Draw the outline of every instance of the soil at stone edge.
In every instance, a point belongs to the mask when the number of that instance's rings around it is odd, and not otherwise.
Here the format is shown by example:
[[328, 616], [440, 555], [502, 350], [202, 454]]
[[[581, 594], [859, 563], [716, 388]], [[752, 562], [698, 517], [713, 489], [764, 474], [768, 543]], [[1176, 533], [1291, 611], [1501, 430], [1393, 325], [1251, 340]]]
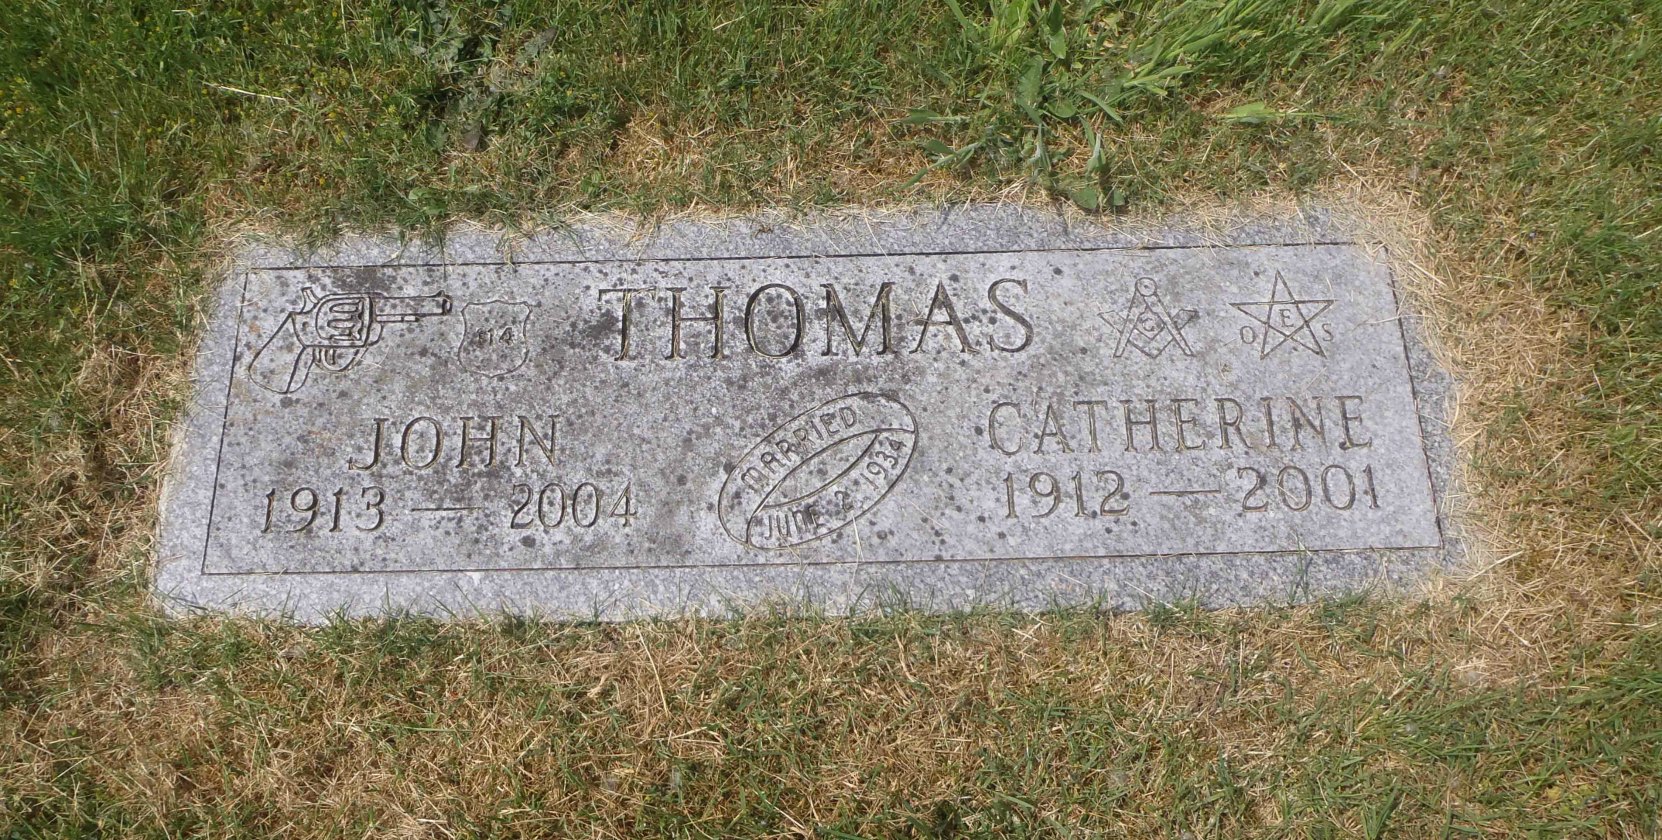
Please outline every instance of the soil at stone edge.
[[[1152, 2], [1059, 9], [1025, 3], [803, 7], [711, 2], [625, 10], [519, 4], [269, 4], [193, 9], [137, 1], [88, 7], [29, 2], [0, 11], [0, 214], [0, 356], [0, 470], [0, 824], [16, 835], [133, 834], [593, 833], [912, 835], [1063, 833], [1422, 836], [1437, 833], [1655, 835], [1662, 799], [1655, 710], [1662, 697], [1662, 410], [1662, 232], [1659, 10], [1643, 2], [1460, 5]], [[228, 238], [245, 225], [319, 237], [342, 225], [430, 230], [457, 219], [538, 225], [605, 210], [650, 214], [1003, 198], [1149, 216], [1254, 201], [1284, 211], [1294, 196], [1343, 203], [1374, 215], [1462, 386], [1459, 422], [1471, 516], [1489, 545], [1485, 573], [1407, 602], [1348, 601], [1244, 613], [1160, 606], [1135, 614], [781, 616], [609, 626], [445, 625], [399, 619], [306, 630], [241, 622], [161, 622], [145, 599], [154, 498], [170, 422], [182, 398], [199, 297]]]

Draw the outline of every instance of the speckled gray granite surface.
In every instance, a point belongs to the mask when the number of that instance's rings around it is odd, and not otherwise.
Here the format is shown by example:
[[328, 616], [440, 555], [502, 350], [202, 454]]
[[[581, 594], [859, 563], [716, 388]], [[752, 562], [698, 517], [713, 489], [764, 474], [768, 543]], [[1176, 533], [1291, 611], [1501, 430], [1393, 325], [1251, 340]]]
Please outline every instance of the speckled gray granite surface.
[[1427, 354], [1378, 248], [1323, 214], [1204, 232], [1178, 228], [1129, 234], [1029, 209], [978, 207], [881, 216], [684, 223], [643, 231], [582, 227], [516, 240], [458, 232], [439, 250], [365, 238], [310, 252], [248, 245], [217, 294], [198, 362], [195, 399], [179, 433], [164, 493], [156, 595], [171, 611], [225, 610], [317, 621], [334, 614], [515, 612], [568, 619], [723, 613], [786, 601], [836, 612], [900, 603], [928, 609], [1086, 604], [1124, 608], [1183, 598], [1213, 605], [1290, 601], [1415, 581], [1463, 554], [1446, 508], [1453, 455], [1446, 428], [1451, 383]]

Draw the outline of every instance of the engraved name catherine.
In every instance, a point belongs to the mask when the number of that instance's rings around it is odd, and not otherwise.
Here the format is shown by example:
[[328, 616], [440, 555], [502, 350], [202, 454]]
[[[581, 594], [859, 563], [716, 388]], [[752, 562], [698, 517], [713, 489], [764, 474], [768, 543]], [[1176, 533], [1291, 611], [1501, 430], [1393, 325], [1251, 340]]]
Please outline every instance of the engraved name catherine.
[[[1375, 445], [1365, 414], [1367, 399], [1358, 393], [1336, 395], [1136, 399], [1059, 396], [1035, 400], [999, 400], [989, 406], [985, 429], [987, 446], [1006, 458], [1030, 460], [1037, 455], [1056, 465], [1050, 469], [1005, 471], [1001, 481], [1004, 519], [1120, 517], [1132, 512], [1139, 495], [1150, 501], [1219, 500], [1240, 514], [1290, 514], [1326, 509], [1339, 512], [1382, 507], [1376, 466], [1365, 459]], [[1157, 456], [1169, 459], [1211, 451], [1230, 453], [1222, 474], [1196, 483], [1133, 487], [1120, 468], [1129, 458]]]

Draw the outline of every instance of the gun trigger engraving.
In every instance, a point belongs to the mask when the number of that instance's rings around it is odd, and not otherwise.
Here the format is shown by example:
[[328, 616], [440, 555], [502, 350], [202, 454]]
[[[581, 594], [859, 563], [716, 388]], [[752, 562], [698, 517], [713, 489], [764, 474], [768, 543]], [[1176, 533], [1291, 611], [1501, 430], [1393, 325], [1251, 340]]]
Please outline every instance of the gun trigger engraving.
[[290, 394], [303, 387], [314, 364], [333, 373], [345, 373], [362, 361], [366, 350], [380, 342], [385, 323], [415, 324], [425, 319], [451, 314], [451, 298], [444, 292], [411, 296], [391, 296], [376, 292], [340, 292], [322, 295], [310, 286], [302, 288], [302, 307], [289, 312], [281, 327], [256, 351], [246, 370], [257, 385], [273, 393]]

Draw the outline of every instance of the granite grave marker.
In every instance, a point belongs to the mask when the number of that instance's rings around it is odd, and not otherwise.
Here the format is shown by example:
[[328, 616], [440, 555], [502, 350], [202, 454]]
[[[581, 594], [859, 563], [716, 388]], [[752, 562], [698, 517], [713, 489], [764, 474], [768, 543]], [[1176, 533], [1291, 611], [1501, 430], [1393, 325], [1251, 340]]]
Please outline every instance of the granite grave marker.
[[314, 255], [250, 246], [219, 295], [165, 494], [157, 591], [169, 609], [216, 608], [318, 620], [336, 612], [519, 613], [582, 618], [731, 611], [783, 599], [839, 610], [897, 600], [930, 609], [1075, 603], [1127, 606], [1186, 596], [1214, 604], [1293, 600], [1419, 577], [1457, 554], [1439, 503], [1447, 494], [1446, 380], [1425, 353], [1380, 252], [1324, 220], [1242, 227], [1220, 244], [1180, 230], [1130, 236], [1016, 209], [982, 208], [879, 220], [827, 220], [799, 229], [753, 221], [682, 225], [635, 238], [594, 228], [508, 245], [463, 233], [435, 253], [370, 239]]

